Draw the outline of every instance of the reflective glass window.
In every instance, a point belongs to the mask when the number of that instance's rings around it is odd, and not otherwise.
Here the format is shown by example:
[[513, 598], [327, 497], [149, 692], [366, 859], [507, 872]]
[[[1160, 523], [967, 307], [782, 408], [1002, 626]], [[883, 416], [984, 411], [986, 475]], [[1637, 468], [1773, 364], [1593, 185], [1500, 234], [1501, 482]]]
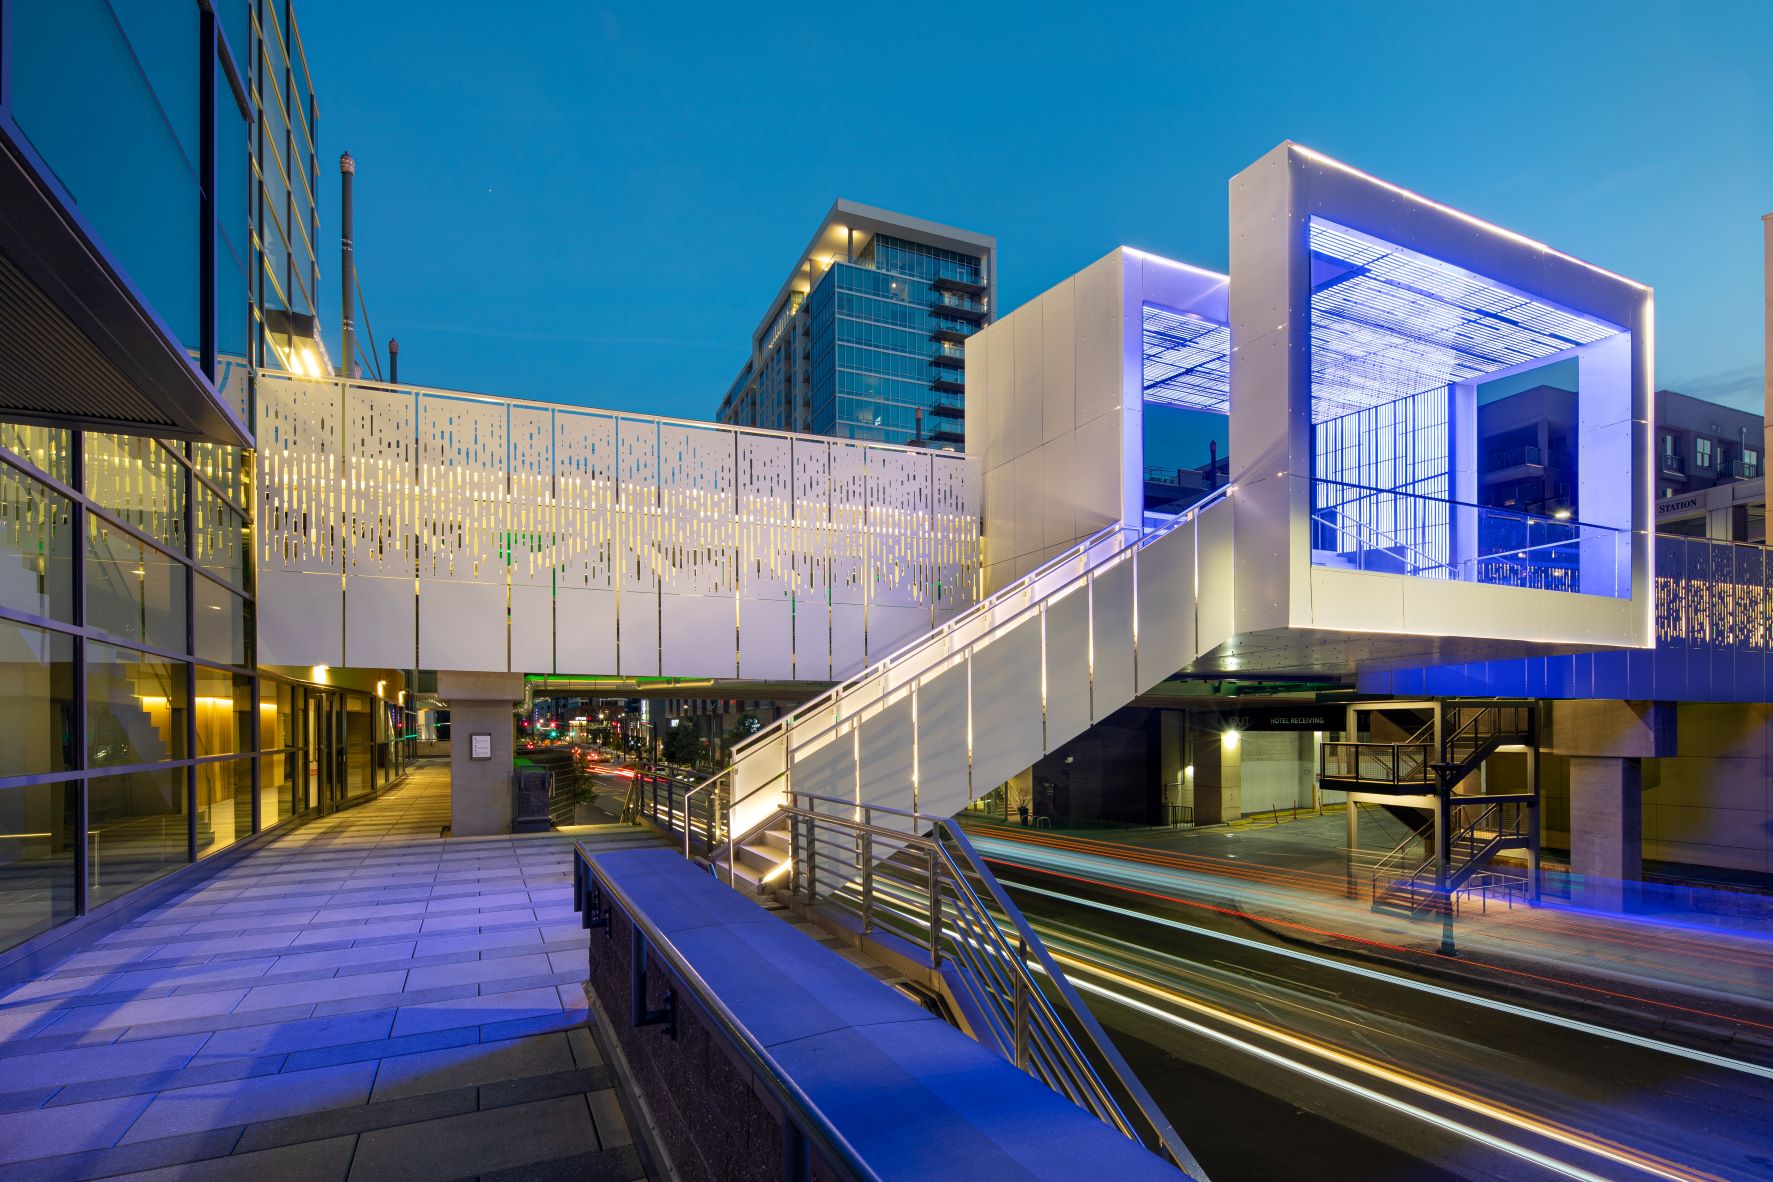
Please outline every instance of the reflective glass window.
[[0, 465], [0, 602], [17, 611], [69, 623], [74, 620], [72, 502], [10, 466]]
[[111, 4], [104, 0], [40, 2], [10, 4], [9, 80], [12, 116], [133, 283], [187, 350], [199, 347], [200, 192], [197, 177], [199, 118], [199, 9], [196, 4], [133, 0]]
[[201, 575], [193, 577], [194, 599], [194, 654], [200, 658], [232, 665], [247, 665], [246, 624], [246, 606], [243, 598]]
[[184, 565], [92, 515], [88, 518], [86, 576], [87, 623], [122, 639], [178, 650], [186, 648], [185, 600], [187, 572]]
[[75, 737], [75, 676], [72, 638], [65, 635], [0, 619], [0, 776], [37, 775], [69, 770], [76, 766]]
[[185, 545], [185, 474], [182, 466], [159, 441], [143, 437], [87, 432], [84, 436], [84, 481], [86, 494], [126, 523], [182, 553]]
[[199, 764], [196, 768], [197, 855], [200, 859], [220, 850], [251, 834], [251, 759], [240, 759]]
[[205, 486], [198, 484], [193, 493], [193, 558], [199, 567], [237, 586], [245, 587], [247, 576], [246, 565], [249, 557], [246, 518], [229, 506]]
[[200, 665], [195, 668], [196, 691], [195, 706], [196, 755], [200, 757], [250, 752], [254, 739], [252, 678], [248, 675], [231, 673]]
[[55, 784], [0, 788], [0, 950], [6, 949], [75, 915], [75, 846], [79, 839], [74, 805], [77, 789], [73, 784]]
[[92, 642], [87, 645], [87, 728], [89, 767], [120, 766], [185, 758], [186, 752], [187, 702], [187, 666], [128, 649]]
[[66, 429], [5, 422], [0, 422], [0, 448], [8, 451], [65, 484], [71, 480], [71, 432]]
[[188, 862], [187, 768], [175, 768], [96, 777], [88, 781], [89, 813], [89, 906], [96, 906], [166, 874]]

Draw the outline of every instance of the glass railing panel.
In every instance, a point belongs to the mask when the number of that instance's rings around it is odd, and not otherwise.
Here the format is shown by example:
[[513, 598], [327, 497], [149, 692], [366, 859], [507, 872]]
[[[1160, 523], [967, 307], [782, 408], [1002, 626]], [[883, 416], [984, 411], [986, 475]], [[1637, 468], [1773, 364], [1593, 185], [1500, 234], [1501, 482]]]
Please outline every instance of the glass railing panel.
[[1445, 579], [1489, 585], [1621, 597], [1630, 596], [1630, 536], [1627, 531], [1566, 518], [1547, 517], [1514, 510], [1328, 481], [1312, 482], [1311, 544], [1313, 565], [1370, 572]]

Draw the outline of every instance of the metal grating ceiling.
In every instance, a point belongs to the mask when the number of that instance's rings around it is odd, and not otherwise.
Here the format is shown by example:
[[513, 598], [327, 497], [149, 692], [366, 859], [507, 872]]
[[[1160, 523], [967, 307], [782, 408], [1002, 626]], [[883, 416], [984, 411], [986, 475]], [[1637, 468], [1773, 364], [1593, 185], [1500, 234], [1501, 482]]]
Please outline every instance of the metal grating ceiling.
[[1143, 308], [1143, 362], [1142, 377], [1144, 397], [1151, 401], [1188, 409], [1228, 414], [1230, 409], [1229, 328], [1193, 315], [1146, 303]]
[[1533, 298], [1462, 268], [1390, 244], [1320, 218], [1311, 218], [1309, 236], [1312, 273], [1311, 317], [1313, 421], [1320, 421], [1526, 363], [1547, 359], [1621, 333], [1621, 328]]

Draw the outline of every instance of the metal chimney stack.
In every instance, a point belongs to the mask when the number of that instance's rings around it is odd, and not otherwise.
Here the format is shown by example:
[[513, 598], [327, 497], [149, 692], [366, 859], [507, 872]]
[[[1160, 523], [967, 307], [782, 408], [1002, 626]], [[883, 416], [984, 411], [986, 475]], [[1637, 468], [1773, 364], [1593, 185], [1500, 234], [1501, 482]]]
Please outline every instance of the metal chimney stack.
[[353, 234], [353, 184], [355, 168], [354, 161], [348, 151], [341, 155], [339, 163], [341, 178], [341, 333], [342, 360], [340, 372], [348, 377], [355, 372], [355, 337], [354, 314], [355, 286]]
[[398, 384], [398, 366], [399, 348], [397, 339], [390, 338], [388, 343], [389, 363], [389, 384]]
[[1764, 434], [1762, 456], [1762, 468], [1765, 472], [1766, 457], [1773, 454], [1773, 414], [1773, 212], [1763, 216], [1764, 256], [1764, 393], [1763, 410]]

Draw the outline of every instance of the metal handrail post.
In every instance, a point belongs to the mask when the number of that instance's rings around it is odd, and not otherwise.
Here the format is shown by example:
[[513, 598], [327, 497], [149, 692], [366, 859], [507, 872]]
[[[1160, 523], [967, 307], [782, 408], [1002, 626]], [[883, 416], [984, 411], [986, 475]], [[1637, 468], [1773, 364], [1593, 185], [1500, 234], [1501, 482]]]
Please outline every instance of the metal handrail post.
[[938, 867], [937, 853], [932, 846], [926, 856], [928, 896], [929, 900], [930, 968], [939, 969], [942, 962], [941, 946], [941, 899], [942, 893]]
[[874, 902], [874, 882], [872, 848], [872, 833], [864, 829], [859, 835], [862, 864], [862, 910], [861, 921], [863, 935], [871, 931]]

